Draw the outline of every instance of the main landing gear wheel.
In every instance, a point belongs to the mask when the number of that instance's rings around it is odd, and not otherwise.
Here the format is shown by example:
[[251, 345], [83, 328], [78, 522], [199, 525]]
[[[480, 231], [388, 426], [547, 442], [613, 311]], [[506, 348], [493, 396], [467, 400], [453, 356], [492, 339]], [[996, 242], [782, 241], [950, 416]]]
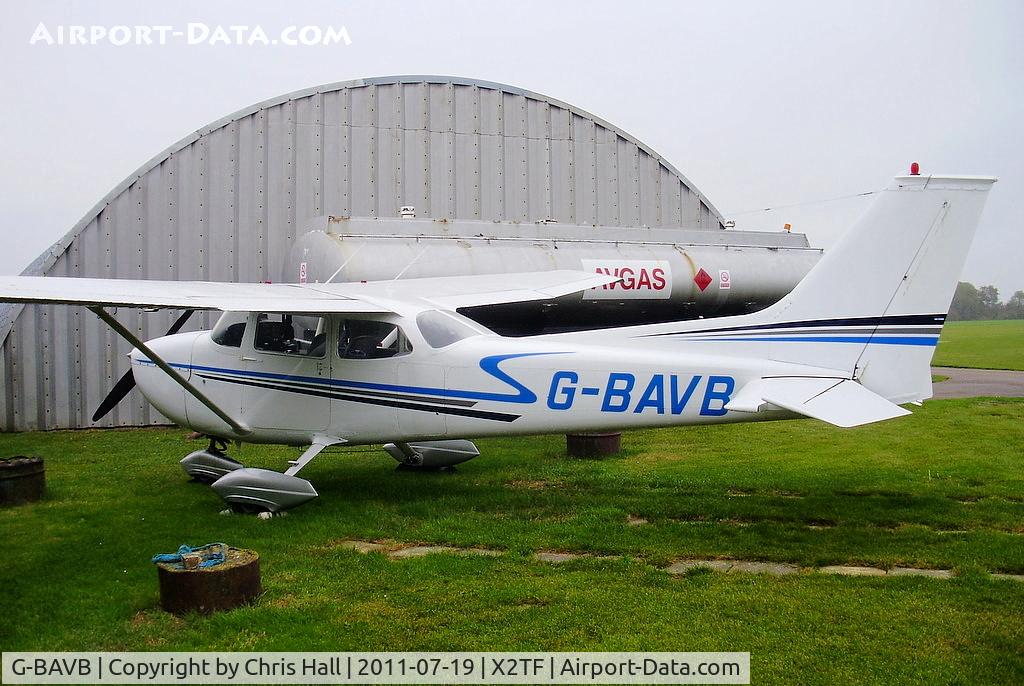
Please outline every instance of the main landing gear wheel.
[[290, 462], [291, 467], [283, 473], [265, 469], [244, 467], [240, 465], [218, 478], [212, 485], [213, 490], [235, 511], [251, 513], [267, 512], [276, 513], [296, 507], [318, 496], [317, 492], [309, 481], [295, 475], [326, 447], [345, 442], [341, 439], [327, 436], [316, 436], [309, 448], [296, 460]]
[[405, 443], [388, 443], [383, 446], [386, 452], [399, 462], [399, 469], [422, 471], [435, 471], [452, 468], [456, 465], [479, 456], [479, 450], [470, 440], [458, 440], [420, 441]]
[[247, 513], [258, 513], [264, 511], [275, 513], [296, 507], [318, 496], [317, 492], [309, 481], [296, 476], [259, 468], [241, 468], [226, 475], [215, 482], [212, 487], [222, 499], [236, 511]]

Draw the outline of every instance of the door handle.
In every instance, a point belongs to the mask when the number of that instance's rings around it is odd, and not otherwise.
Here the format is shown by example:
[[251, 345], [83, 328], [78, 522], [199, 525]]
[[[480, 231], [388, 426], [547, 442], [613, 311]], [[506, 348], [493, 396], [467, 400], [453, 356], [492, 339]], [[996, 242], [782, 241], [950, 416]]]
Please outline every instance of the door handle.
[[242, 355], [240, 358], [241, 361], [250, 362], [262, 363], [262, 360], [258, 358], [246, 356]]

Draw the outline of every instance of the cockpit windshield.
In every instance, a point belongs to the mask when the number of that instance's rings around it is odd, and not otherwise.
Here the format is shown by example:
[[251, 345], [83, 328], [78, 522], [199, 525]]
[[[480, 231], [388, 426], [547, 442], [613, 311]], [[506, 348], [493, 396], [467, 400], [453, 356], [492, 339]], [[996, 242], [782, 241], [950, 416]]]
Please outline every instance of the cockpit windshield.
[[216, 324], [211, 334], [212, 341], [219, 345], [227, 347], [240, 347], [242, 342], [248, 317], [248, 313], [244, 312], [225, 312], [220, 318]]
[[442, 348], [469, 337], [480, 335], [480, 332], [467, 324], [452, 316], [437, 310], [427, 310], [417, 315], [416, 322], [422, 336], [432, 348]]

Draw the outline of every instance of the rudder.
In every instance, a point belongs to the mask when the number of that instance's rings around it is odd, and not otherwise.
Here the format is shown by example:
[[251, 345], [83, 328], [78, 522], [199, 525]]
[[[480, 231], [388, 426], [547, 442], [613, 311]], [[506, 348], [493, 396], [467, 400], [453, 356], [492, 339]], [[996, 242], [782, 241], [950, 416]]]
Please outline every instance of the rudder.
[[995, 179], [990, 177], [898, 176], [853, 227], [835, 245], [789, 295], [760, 314], [777, 322], [835, 322], [845, 341], [862, 345], [793, 345], [782, 342], [772, 345], [772, 358], [846, 370], [869, 389], [894, 402], [916, 401], [931, 397], [930, 361], [988, 193]]

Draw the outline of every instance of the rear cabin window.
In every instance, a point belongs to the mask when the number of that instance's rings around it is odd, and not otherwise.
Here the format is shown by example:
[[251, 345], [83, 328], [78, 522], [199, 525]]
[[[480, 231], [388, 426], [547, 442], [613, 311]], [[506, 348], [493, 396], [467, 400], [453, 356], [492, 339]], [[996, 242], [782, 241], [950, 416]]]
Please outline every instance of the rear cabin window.
[[338, 353], [342, 359], [381, 359], [406, 354], [412, 351], [411, 343], [398, 326], [387, 321], [348, 319], [342, 321], [339, 326]]
[[327, 334], [326, 319], [313, 315], [270, 313], [260, 313], [257, 318], [254, 340], [254, 347], [257, 351], [309, 357], [323, 357], [326, 350]]
[[242, 342], [248, 317], [248, 313], [244, 313], [226, 312], [220, 317], [211, 334], [212, 341], [221, 346], [228, 347], [239, 348]]

